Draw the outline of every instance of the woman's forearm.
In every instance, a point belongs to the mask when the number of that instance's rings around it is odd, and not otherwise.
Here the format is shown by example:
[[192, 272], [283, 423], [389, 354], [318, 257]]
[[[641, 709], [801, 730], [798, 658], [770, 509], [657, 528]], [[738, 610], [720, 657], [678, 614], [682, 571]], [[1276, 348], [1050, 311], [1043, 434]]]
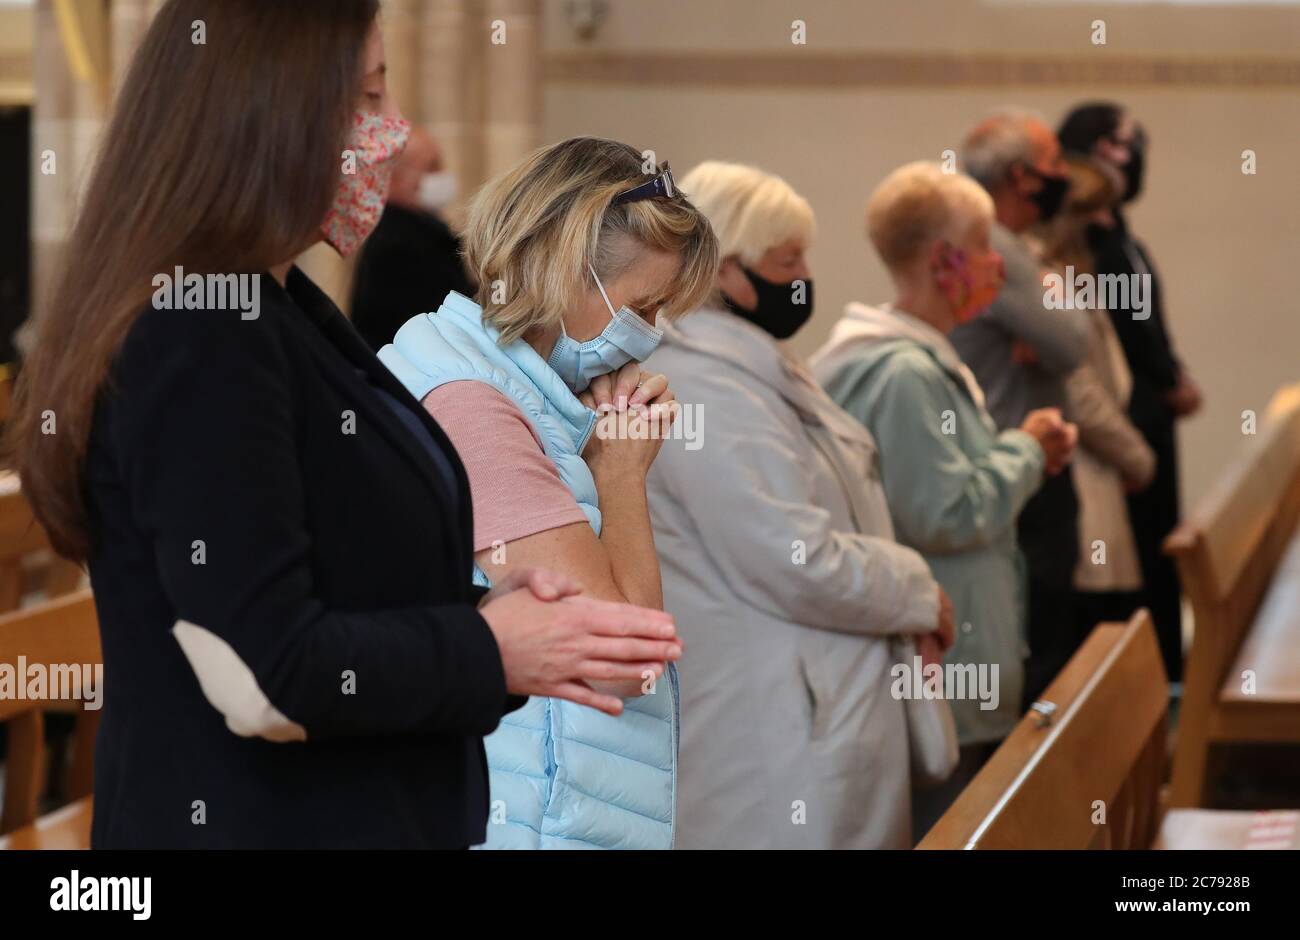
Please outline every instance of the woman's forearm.
[[[637, 474], [629, 474], [624, 477], [613, 475], [595, 475], [602, 516], [600, 540], [608, 557], [613, 580], [628, 602], [638, 606], [662, 609], [663, 601], [659, 566], [654, 546], [644, 478]], [[610, 682], [606, 683], [590, 683], [597, 691], [633, 699], [646, 693], [646, 682]], [[649, 686], [653, 689], [654, 679], [648, 675]]]
[[600, 501], [602, 520], [600, 540], [607, 553], [614, 582], [630, 604], [662, 610], [663, 602], [661, 580], [646, 496], [645, 479], [639, 473], [594, 473]]

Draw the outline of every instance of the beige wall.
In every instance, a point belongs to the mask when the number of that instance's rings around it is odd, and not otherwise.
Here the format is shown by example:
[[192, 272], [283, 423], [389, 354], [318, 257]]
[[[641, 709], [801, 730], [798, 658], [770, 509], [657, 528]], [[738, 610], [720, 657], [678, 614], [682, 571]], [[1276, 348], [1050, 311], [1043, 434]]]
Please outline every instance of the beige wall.
[[[468, 192], [488, 175], [510, 165], [539, 142], [541, 105], [540, 60], [541, 36], [541, 0], [382, 0], [389, 80], [397, 102], [409, 119], [430, 129], [441, 141], [448, 166], [459, 174]], [[64, 56], [52, 0], [41, 0], [33, 7], [0, 7], [0, 104], [11, 82], [11, 97], [24, 102], [37, 99], [33, 149], [53, 148], [63, 161], [57, 177], [34, 176], [34, 274], [38, 301], [58, 258], [70, 225], [78, 191], [100, 132], [106, 106], [86, 83], [73, 79]], [[77, 0], [83, 4], [107, 3], [108, 16], [97, 21], [110, 52], [111, 86], [119, 85], [136, 49], [163, 0]], [[301, 265], [345, 311], [353, 267], [321, 243], [300, 258]]]
[[[1033, 3], [932, 0], [905, 2], [806, 0], [704, 0], [658, 3], [610, 0], [610, 16], [590, 44], [576, 39], [562, 2], [547, 0], [546, 140], [597, 133], [651, 149], [683, 172], [705, 157], [754, 162], [785, 177], [809, 198], [818, 213], [819, 237], [810, 257], [817, 282], [818, 314], [793, 342], [800, 353], [816, 348], [848, 299], [885, 300], [888, 282], [863, 242], [861, 210], [870, 188], [896, 165], [956, 148], [965, 129], [988, 109], [1010, 103], [1041, 110], [1054, 124], [1073, 101], [1098, 95], [1123, 101], [1144, 121], [1153, 140], [1147, 193], [1131, 217], [1153, 251], [1164, 279], [1169, 322], [1179, 351], [1206, 391], [1207, 407], [1183, 429], [1183, 479], [1188, 497], [1201, 494], [1241, 441], [1240, 413], [1263, 408], [1277, 385], [1300, 378], [1300, 320], [1293, 303], [1300, 229], [1300, 6]], [[808, 46], [791, 46], [790, 23], [797, 15], [808, 23]], [[1242, 176], [1239, 153], [1248, 147], [1258, 152], [1258, 175]], [[1108, 45], [1100, 49], [1089, 42], [1090, 22], [1106, 19]]]
[[[608, 0], [609, 16], [590, 42], [578, 38], [568, 22], [568, 0], [544, 0], [546, 63], [542, 140], [589, 132], [621, 138], [672, 161], [680, 172], [709, 157], [753, 161], [788, 178], [818, 209], [820, 237], [811, 255], [818, 284], [818, 314], [794, 344], [803, 353], [818, 345], [846, 300], [884, 298], [888, 285], [861, 237], [861, 207], [870, 188], [893, 166], [955, 147], [974, 117], [1004, 102], [1035, 107], [1053, 120], [1081, 96], [1103, 95], [1127, 102], [1149, 127], [1154, 144], [1148, 194], [1132, 215], [1164, 273], [1170, 321], [1180, 351], [1208, 393], [1206, 411], [1184, 427], [1184, 477], [1190, 495], [1200, 494], [1240, 441], [1240, 412], [1263, 407], [1275, 386], [1297, 377], [1300, 325], [1290, 311], [1300, 192], [1300, 5], [1037, 2], [958, 0]], [[388, 0], [396, 86], [410, 99], [411, 111], [449, 141], [469, 185], [484, 171], [487, 136], [496, 133], [502, 153], [518, 151], [534, 133], [518, 115], [536, 105], [531, 81], [511, 71], [491, 109], [474, 81], [458, 87], [450, 63], [474, 43], [439, 43], [443, 29], [472, 36], [498, 14], [516, 23], [534, 0]], [[31, 9], [0, 6], [0, 90], [20, 99], [30, 93], [33, 35]], [[37, 123], [48, 132], [80, 125], [73, 103], [47, 99]], [[154, 0], [115, 0], [117, 59], [134, 33], [126, 13], [151, 9]], [[54, 240], [66, 198], [52, 202], [38, 240]], [[1259, 175], [1241, 176], [1238, 154], [1248, 147], [1259, 153]], [[808, 23], [808, 45], [790, 44], [790, 22], [798, 16]], [[1091, 21], [1106, 20], [1108, 45], [1090, 44]], [[318, 266], [327, 283], [338, 266], [326, 256]], [[517, 46], [476, 54], [500, 54], [508, 66]]]
[[[511, 166], [540, 142], [541, 86], [540, 82], [541, 0], [382, 0], [382, 15], [390, 90], [406, 117], [437, 136], [448, 167], [461, 179], [461, 200], [447, 212], [454, 225], [463, 214], [464, 200], [484, 179]], [[346, 262], [321, 243], [298, 259], [304, 270], [348, 313], [354, 258]]]

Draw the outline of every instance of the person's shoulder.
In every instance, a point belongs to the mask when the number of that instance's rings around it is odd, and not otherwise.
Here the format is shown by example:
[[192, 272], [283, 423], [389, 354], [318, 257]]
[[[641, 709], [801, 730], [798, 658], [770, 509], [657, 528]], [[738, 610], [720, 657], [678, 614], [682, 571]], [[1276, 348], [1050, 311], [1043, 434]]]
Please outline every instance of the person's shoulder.
[[502, 391], [487, 382], [470, 379], [462, 379], [443, 383], [428, 393], [425, 399], [426, 408], [437, 414], [465, 409], [472, 409], [478, 420], [523, 420], [525, 416], [519, 405]]
[[942, 370], [932, 353], [922, 344], [907, 338], [900, 338], [882, 345], [876, 366], [883, 376], [912, 375], [926, 376], [942, 374]]
[[1000, 363], [1005, 355], [1005, 348], [1014, 339], [1003, 321], [1015, 321], [1015, 305], [1017, 301], [1005, 292], [993, 301], [984, 312], [967, 322], [954, 327], [947, 339], [969, 365], [983, 356], [992, 356]]
[[1025, 237], [1008, 228], [1000, 223], [995, 222], [990, 229], [990, 245], [1000, 254], [1008, 253], [1018, 256], [1032, 255], [1030, 244]]
[[780, 355], [775, 346], [768, 351], [741, 330], [755, 329], [732, 314], [705, 307], [682, 318], [667, 330], [657, 350], [647, 362], [652, 371], [662, 371], [671, 380], [686, 381], [710, 388], [727, 388], [752, 385], [752, 380], [744, 381], [750, 370], [771, 371]]
[[182, 268], [172, 272], [159, 273], [151, 279], [149, 296], [140, 308], [134, 328], [147, 335], [156, 332], [218, 329], [230, 325], [251, 325], [263, 328], [281, 321], [287, 310], [293, 309], [293, 303], [285, 289], [267, 273], [186, 273]]
[[459, 248], [459, 240], [448, 224], [436, 215], [390, 202], [386, 207], [378, 225], [363, 247], [363, 254], [369, 256], [421, 257], [432, 246], [443, 248]]
[[888, 384], [899, 376], [925, 372], [935, 366], [933, 359], [922, 346], [910, 338], [899, 336], [870, 342], [862, 341], [845, 347], [832, 359], [824, 359], [818, 363], [815, 373], [820, 383], [837, 399], [851, 399]]
[[901, 399], [926, 399], [945, 398], [951, 383], [945, 369], [927, 348], [909, 339], [899, 339], [882, 352], [872, 368], [869, 384], [881, 398], [894, 400]]
[[236, 414], [296, 408], [304, 398], [302, 377], [283, 332], [283, 312], [270, 310], [263, 302], [255, 318], [231, 303], [198, 303], [195, 294], [191, 306], [162, 303], [155, 296], [141, 307], [113, 354], [98, 405], [103, 426], [129, 450], [157, 434], [162, 417], [180, 408], [186, 415], [187, 434], [202, 434]]
[[246, 360], [278, 358], [283, 354], [286, 313], [278, 285], [268, 291], [264, 275], [211, 275], [176, 288], [168, 278], [155, 278], [153, 293], [140, 309], [126, 333], [115, 361], [115, 374], [123, 380], [138, 372], [146, 375], [161, 363], [220, 363], [235, 370]]
[[780, 401], [780, 392], [770, 383], [758, 381], [754, 375], [737, 363], [702, 350], [673, 345], [662, 347], [648, 362], [650, 371], [665, 373], [676, 399], [684, 404], [706, 405], [734, 416], [738, 410], [774, 409]]
[[421, 404], [444, 429], [458, 446], [471, 444], [530, 445], [525, 449], [542, 451], [542, 444], [537, 432], [518, 403], [496, 387], [486, 382], [473, 379], [462, 379], [442, 384], [428, 393]]

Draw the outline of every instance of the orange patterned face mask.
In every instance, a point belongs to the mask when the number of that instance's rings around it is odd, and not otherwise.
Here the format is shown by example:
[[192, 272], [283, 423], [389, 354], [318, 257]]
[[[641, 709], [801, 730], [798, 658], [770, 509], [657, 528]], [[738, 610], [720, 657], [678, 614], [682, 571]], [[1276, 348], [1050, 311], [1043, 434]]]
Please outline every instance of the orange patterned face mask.
[[322, 227], [325, 239], [341, 256], [348, 257], [356, 251], [377, 225], [386, 203], [392, 172], [392, 161], [405, 149], [412, 127], [408, 121], [371, 112], [357, 111], [354, 115], [348, 150], [344, 152], [342, 179], [333, 204], [326, 217]]
[[969, 322], [985, 310], [996, 298], [1005, 282], [1005, 268], [1003, 260], [997, 252], [991, 250], [978, 255], [971, 255], [946, 243], [936, 253], [936, 275], [939, 284], [953, 305], [954, 318], [958, 324]]

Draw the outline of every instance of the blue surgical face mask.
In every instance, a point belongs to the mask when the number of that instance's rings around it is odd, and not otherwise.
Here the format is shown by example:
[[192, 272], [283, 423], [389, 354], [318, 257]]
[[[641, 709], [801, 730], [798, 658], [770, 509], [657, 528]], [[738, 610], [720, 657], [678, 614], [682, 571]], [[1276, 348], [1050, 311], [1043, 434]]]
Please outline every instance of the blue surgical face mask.
[[662, 331], [648, 324], [627, 306], [615, 311], [600, 280], [589, 266], [593, 277], [612, 316], [611, 321], [597, 337], [582, 343], [577, 342], [568, 336], [562, 324], [562, 334], [551, 353], [548, 364], [575, 394], [586, 390], [594, 378], [616, 371], [631, 361], [643, 362], [655, 351], [663, 335]]

